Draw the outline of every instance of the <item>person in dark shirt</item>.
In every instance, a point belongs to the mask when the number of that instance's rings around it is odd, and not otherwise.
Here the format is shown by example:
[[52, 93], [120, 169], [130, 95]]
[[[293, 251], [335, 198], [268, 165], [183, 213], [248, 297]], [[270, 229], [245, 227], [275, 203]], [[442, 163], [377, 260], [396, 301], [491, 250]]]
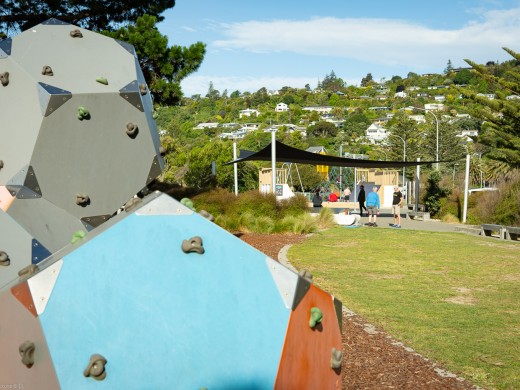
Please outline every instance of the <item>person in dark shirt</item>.
[[313, 197], [312, 199], [313, 207], [322, 207], [322, 199], [319, 193], [319, 190], [315, 192]]
[[366, 195], [365, 193], [364, 186], [362, 185], [360, 185], [360, 191], [359, 189], [358, 199], [360, 210], [360, 216], [363, 216], [363, 209], [368, 213], [367, 209], [365, 206]]
[[398, 187], [396, 186], [394, 189], [392, 204], [392, 210], [394, 219], [394, 223], [389, 226], [396, 228], [401, 228], [401, 221], [400, 208], [402, 203], [403, 197], [403, 196]]

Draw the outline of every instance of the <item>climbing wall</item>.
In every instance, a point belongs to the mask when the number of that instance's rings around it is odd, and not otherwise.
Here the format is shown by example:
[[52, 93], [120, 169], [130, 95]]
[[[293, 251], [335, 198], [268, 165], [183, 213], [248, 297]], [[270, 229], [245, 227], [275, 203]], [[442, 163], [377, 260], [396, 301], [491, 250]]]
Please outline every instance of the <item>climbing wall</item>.
[[[59, 257], [53, 255], [38, 265], [40, 269], [4, 293], [20, 310], [38, 317], [58, 381], [63, 389], [117, 388], [240, 389], [286, 389], [288, 383], [297, 383], [299, 389], [341, 389], [341, 355], [334, 355], [333, 350], [341, 351], [339, 302], [304, 278], [286, 268], [219, 227], [204, 217], [164, 194], [154, 193], [147, 197], [130, 213], [124, 212], [79, 241], [64, 248]], [[16, 339], [32, 341], [30, 335], [21, 330]], [[25, 304], [13, 297], [14, 290], [23, 292]], [[10, 320], [0, 317], [0, 327]], [[36, 358], [33, 367], [41, 363]]]
[[151, 99], [132, 46], [52, 19], [0, 44], [0, 111], [4, 120], [0, 130], [0, 363], [0, 384], [15, 388], [40, 389], [328, 389], [341, 389], [341, 302], [312, 284], [310, 274], [298, 275], [214, 224], [209, 213], [197, 213], [190, 202], [179, 202], [157, 191], [141, 199], [133, 196], [160, 174], [163, 166], [152, 111]]
[[[2, 119], [0, 130], [0, 211], [9, 215], [25, 232], [7, 237], [0, 234], [0, 251], [8, 255], [15, 273], [22, 267], [32, 263], [26, 258], [19, 258], [15, 252], [7, 252], [6, 247], [29, 237], [36, 240], [50, 254], [66, 245], [77, 230], [89, 231], [108, 220], [118, 209], [160, 174], [164, 164], [159, 152], [160, 145], [155, 123], [152, 117], [152, 101], [133, 47], [126, 43], [53, 19], [13, 37], [0, 41], [0, 112]], [[6, 272], [0, 265], [0, 286], [10, 281], [13, 271]], [[3, 222], [7, 218], [0, 218], [0, 231], [9, 230]]]

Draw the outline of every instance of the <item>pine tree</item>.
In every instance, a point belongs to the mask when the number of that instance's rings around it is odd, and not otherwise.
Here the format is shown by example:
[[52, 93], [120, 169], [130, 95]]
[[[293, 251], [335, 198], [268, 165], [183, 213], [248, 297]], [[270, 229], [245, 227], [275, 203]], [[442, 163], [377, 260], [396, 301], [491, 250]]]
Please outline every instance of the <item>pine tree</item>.
[[465, 89], [461, 90], [466, 96], [487, 108], [474, 113], [485, 121], [478, 136], [478, 142], [489, 147], [486, 157], [495, 160], [507, 163], [512, 168], [520, 168], [520, 99], [506, 99], [513, 95], [520, 96], [520, 54], [504, 47], [504, 50], [517, 60], [504, 76], [493, 75], [487, 67], [473, 62], [468, 59], [464, 60], [473, 67], [472, 71], [479, 77], [496, 88], [495, 94], [496, 98], [492, 100]]

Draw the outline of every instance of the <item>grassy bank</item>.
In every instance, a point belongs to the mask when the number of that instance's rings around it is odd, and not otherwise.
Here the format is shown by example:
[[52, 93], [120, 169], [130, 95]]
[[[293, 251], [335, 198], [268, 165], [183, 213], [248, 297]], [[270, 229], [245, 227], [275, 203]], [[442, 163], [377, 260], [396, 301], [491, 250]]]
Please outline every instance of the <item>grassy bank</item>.
[[293, 265], [311, 271], [317, 285], [332, 293], [343, 301], [344, 305], [376, 324], [383, 326], [388, 332], [420, 353], [439, 362], [449, 369], [486, 388], [520, 389], [520, 244], [455, 233], [439, 233], [386, 229], [357, 229], [333, 228], [316, 234], [308, 240], [291, 248], [288, 255]]

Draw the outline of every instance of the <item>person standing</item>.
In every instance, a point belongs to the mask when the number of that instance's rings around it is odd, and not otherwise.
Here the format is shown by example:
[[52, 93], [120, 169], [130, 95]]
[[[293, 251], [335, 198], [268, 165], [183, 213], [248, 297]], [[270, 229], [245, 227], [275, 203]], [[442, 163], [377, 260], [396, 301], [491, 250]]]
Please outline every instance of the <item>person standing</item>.
[[[380, 201], [379, 196], [377, 193], [377, 188], [375, 185], [372, 189], [372, 192], [369, 193], [366, 198], [366, 206], [368, 210], [369, 221], [366, 225], [376, 227], [378, 226], [376, 222], [380, 207]], [[373, 223], [372, 221], [373, 218]]]
[[365, 204], [365, 199], [366, 195], [365, 194], [364, 185], [360, 185], [360, 191], [359, 189], [358, 199], [360, 210], [360, 216], [363, 216], [363, 210], [364, 208], [365, 212], [368, 212], [366, 207]]
[[351, 191], [349, 187], [348, 186], [344, 189], [343, 193], [344, 197], [344, 201], [347, 202], [351, 201], [350, 200]]
[[398, 187], [396, 186], [394, 189], [392, 204], [392, 210], [394, 219], [394, 223], [389, 226], [396, 228], [401, 228], [401, 220], [400, 209], [402, 204], [403, 196]]

